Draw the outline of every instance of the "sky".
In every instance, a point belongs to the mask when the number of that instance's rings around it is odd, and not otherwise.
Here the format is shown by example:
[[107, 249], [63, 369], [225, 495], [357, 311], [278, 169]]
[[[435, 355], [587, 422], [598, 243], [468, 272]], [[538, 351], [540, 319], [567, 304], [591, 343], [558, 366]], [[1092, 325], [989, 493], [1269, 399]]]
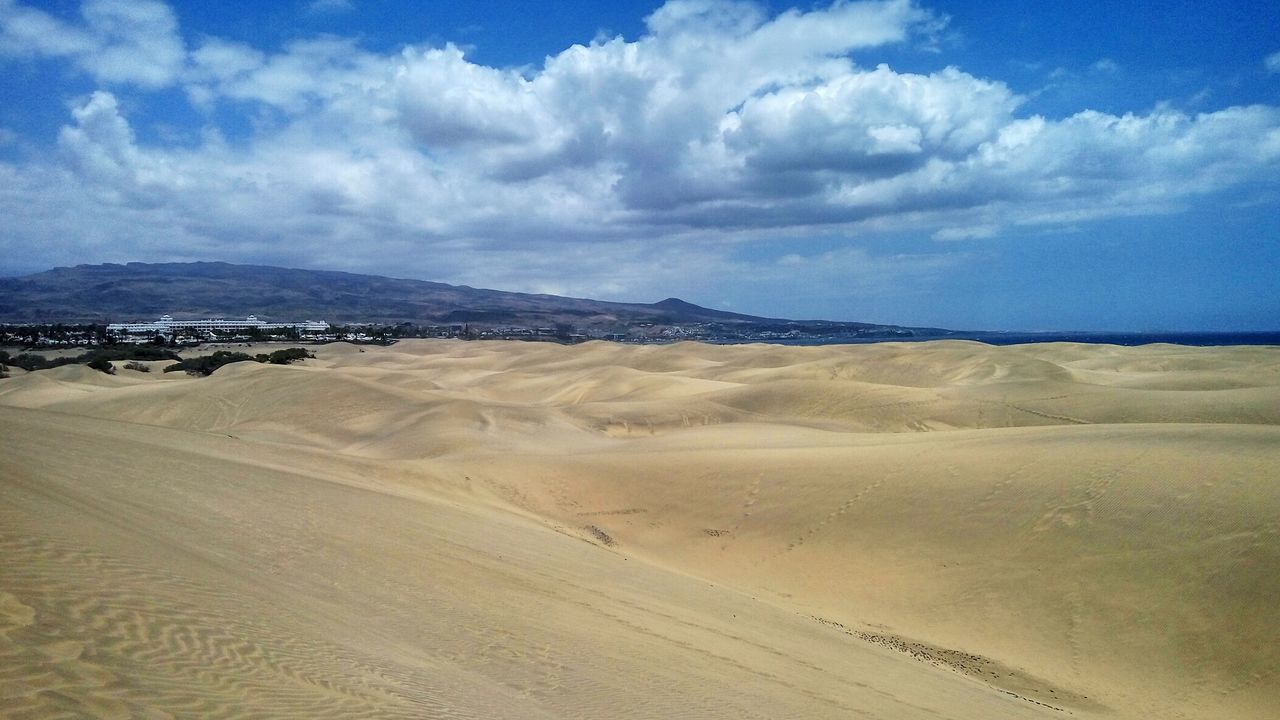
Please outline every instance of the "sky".
[[361, 0], [173, 2], [154, 0], [0, 0], [0, 276], [86, 263], [220, 261], [369, 273], [509, 290], [642, 302], [674, 296], [706, 306], [753, 314], [972, 329], [1167, 331], [1280, 329], [1280, 7], [1274, 0], [1206, 2], [879, 0], [791, 5], [716, 0], [432, 3]]

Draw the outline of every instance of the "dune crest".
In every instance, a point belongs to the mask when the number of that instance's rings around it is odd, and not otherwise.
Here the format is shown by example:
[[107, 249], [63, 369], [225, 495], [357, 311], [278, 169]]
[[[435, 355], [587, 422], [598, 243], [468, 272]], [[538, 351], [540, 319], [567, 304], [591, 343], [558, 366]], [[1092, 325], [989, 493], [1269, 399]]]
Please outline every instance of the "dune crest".
[[156, 372], [107, 375], [70, 367], [0, 379], [0, 716], [538, 717], [1271, 718], [1280, 708], [1280, 347], [1122, 347], [1061, 344], [995, 347], [965, 341], [820, 347], [404, 342], [386, 348], [329, 345], [298, 366], [230, 365], [203, 379]]

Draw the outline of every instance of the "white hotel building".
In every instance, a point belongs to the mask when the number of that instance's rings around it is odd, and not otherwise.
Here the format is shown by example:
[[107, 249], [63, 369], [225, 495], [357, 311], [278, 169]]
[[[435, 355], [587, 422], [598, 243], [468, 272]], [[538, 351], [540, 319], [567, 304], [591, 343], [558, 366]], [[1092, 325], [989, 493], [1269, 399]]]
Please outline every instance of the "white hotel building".
[[276, 323], [270, 323], [260, 320], [253, 314], [242, 320], [216, 319], [190, 320], [176, 320], [166, 313], [158, 321], [133, 323], [112, 323], [107, 326], [107, 332], [119, 335], [171, 335], [180, 331], [191, 331], [212, 333], [216, 331], [246, 331], [250, 330], [269, 331], [295, 329], [301, 333], [326, 332], [331, 328], [327, 322], [314, 320]]

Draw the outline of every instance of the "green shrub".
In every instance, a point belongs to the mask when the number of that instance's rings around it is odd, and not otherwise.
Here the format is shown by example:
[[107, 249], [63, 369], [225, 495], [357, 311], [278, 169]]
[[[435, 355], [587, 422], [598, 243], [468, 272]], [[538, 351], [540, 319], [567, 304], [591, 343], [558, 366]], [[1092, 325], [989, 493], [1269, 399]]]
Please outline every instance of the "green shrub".
[[29, 353], [21, 353], [11, 359], [8, 364], [30, 371], [56, 366], [43, 356]]
[[87, 366], [92, 369], [109, 374], [115, 374], [115, 369], [111, 362], [104, 357], [99, 356], [92, 359], [87, 363]]
[[181, 360], [180, 356], [172, 350], [166, 348], [146, 345], [125, 345], [100, 348], [89, 352], [81, 356], [80, 361], [87, 361], [100, 356], [112, 361], [133, 360]]
[[192, 375], [203, 376], [210, 375], [222, 366], [232, 363], [255, 360], [243, 352], [217, 351], [211, 355], [186, 359], [168, 366], [164, 368], [163, 372], [184, 371]]
[[150, 369], [136, 360], [173, 360], [178, 361], [165, 367], [163, 372], [184, 371], [194, 375], [208, 376], [224, 365], [235, 362], [252, 361], [275, 364], [287, 364], [315, 356], [302, 348], [290, 348], [253, 356], [239, 352], [220, 350], [211, 355], [184, 360], [172, 350], [161, 347], [145, 345], [127, 345], [99, 348], [75, 357], [62, 357], [51, 360], [41, 355], [25, 353], [12, 357], [0, 350], [0, 370], [7, 364], [29, 371], [40, 370], [68, 364], [85, 364], [94, 369], [114, 375], [113, 361], [128, 361], [126, 368], [148, 373]]
[[275, 351], [270, 354], [267, 361], [271, 364], [289, 364], [296, 361], [310, 358], [314, 358], [314, 354], [310, 353], [306, 349], [294, 347]]

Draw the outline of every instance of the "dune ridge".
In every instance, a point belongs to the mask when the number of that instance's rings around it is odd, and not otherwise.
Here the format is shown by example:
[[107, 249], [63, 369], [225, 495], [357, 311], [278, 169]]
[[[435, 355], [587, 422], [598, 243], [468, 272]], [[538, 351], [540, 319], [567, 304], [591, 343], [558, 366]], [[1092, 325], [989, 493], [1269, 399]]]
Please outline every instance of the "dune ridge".
[[404, 342], [385, 348], [329, 345], [298, 366], [231, 365], [204, 379], [120, 369], [114, 377], [71, 366], [0, 380], [0, 715], [8, 717], [948, 717], [1266, 718], [1280, 704], [1280, 348], [1113, 347], [1063, 343], [999, 348], [966, 341], [821, 347]]

